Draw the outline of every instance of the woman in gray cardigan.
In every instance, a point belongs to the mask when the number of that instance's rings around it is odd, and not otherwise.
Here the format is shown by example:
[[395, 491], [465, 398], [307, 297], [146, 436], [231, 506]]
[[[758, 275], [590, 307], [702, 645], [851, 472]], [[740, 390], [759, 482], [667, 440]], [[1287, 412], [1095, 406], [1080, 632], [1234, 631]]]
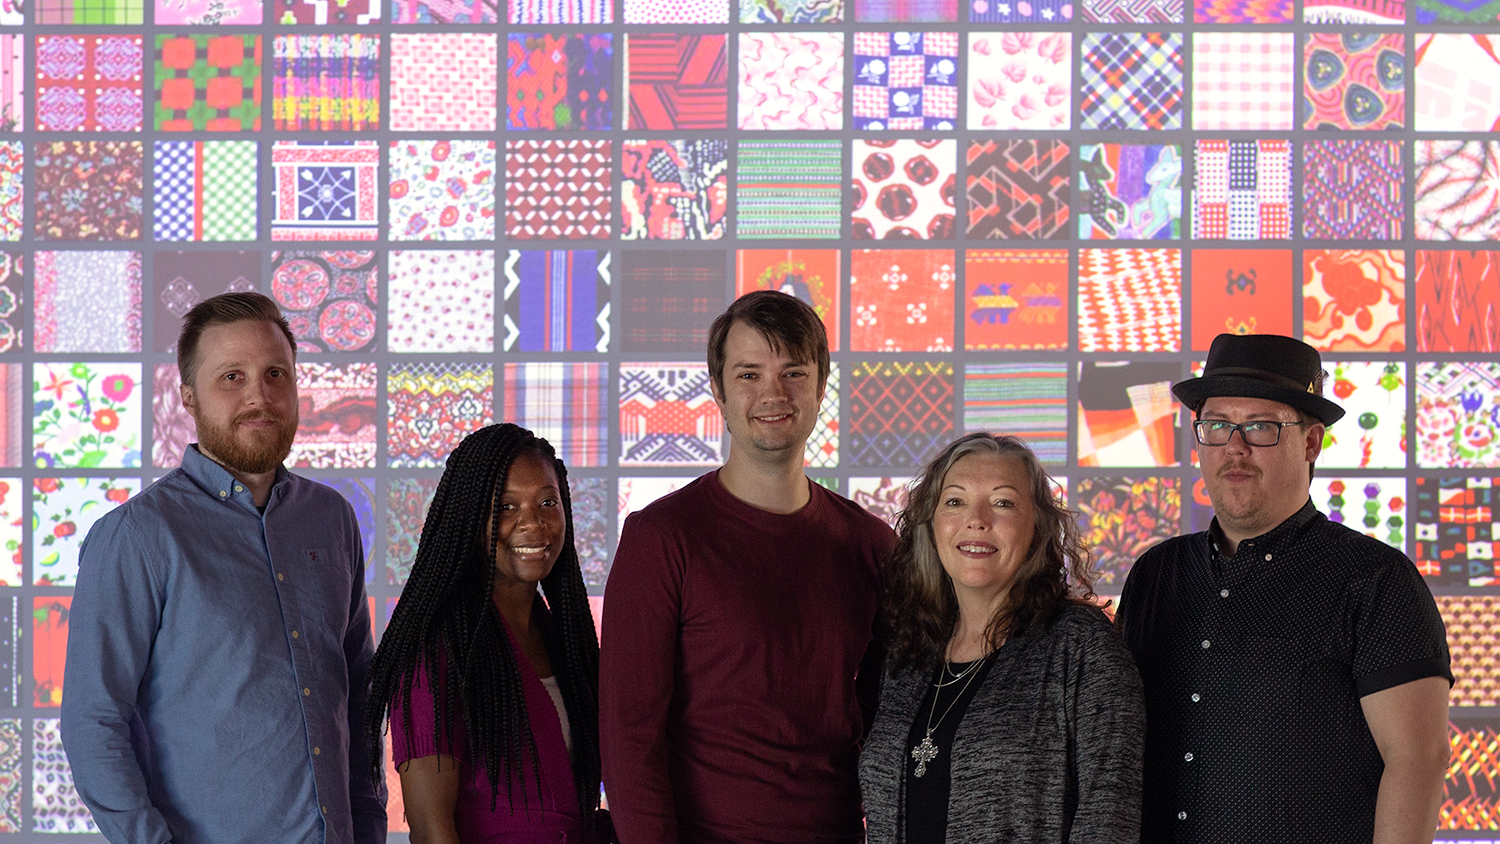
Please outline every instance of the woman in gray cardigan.
[[1050, 479], [1028, 447], [1017, 438], [980, 433], [958, 439], [925, 467], [900, 518], [898, 545], [889, 564], [882, 612], [890, 650], [878, 712], [861, 756], [860, 773], [871, 844], [961, 842], [1137, 842], [1139, 834], [1144, 719], [1141, 686], [1135, 666], [1107, 617], [1094, 604], [1090, 556], [1080, 544], [1073, 515], [1053, 497]]

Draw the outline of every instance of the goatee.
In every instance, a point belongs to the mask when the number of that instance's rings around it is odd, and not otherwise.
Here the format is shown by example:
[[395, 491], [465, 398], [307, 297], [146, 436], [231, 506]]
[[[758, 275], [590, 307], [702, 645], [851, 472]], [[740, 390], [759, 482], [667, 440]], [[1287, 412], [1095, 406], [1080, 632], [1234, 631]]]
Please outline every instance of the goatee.
[[[289, 419], [263, 411], [251, 411], [236, 417], [226, 429], [199, 419], [198, 426], [199, 446], [228, 469], [250, 475], [264, 474], [275, 470], [288, 456], [296, 435], [298, 423], [298, 412], [294, 408]], [[264, 420], [276, 423], [275, 427], [268, 429], [253, 429], [241, 432], [238, 427], [244, 423]]]

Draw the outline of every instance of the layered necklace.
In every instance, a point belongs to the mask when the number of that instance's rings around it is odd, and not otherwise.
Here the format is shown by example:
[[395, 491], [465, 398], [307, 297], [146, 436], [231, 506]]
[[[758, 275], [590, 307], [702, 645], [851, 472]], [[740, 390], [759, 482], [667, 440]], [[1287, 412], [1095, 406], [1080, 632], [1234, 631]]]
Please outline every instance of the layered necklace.
[[[975, 678], [980, 673], [979, 669], [993, 654], [993, 652], [970, 663], [968, 667], [959, 672], [953, 672], [951, 664], [945, 661], [943, 670], [933, 684], [934, 688], [933, 703], [929, 713], [925, 735], [921, 742], [911, 750], [911, 756], [916, 764], [913, 776], [920, 778], [925, 775], [927, 764], [935, 759], [939, 753], [939, 749], [932, 739], [933, 734], [964, 694]], [[958, 683], [963, 682], [958, 692], [939, 717], [936, 714], [941, 689]], [[950, 680], [943, 679], [950, 676]]]

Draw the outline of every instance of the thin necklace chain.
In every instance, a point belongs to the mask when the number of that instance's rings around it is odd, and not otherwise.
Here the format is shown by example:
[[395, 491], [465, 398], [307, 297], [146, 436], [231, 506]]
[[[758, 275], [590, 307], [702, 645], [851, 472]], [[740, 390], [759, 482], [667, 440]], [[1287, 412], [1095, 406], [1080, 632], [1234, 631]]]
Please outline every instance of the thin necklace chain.
[[[944, 688], [959, 682], [976, 670], [986, 657], [982, 657], [971, 662], [967, 668], [955, 673], [952, 669], [952, 662], [945, 661], [939, 680], [934, 681], [932, 685], [936, 688]], [[954, 678], [945, 682], [940, 679], [944, 676], [950, 676]]]

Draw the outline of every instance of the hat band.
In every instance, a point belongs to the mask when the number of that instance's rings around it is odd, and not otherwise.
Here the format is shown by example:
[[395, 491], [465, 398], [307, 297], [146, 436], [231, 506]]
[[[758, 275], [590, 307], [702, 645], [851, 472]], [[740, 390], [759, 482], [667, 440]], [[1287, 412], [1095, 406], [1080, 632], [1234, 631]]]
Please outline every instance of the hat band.
[[1305, 392], [1316, 395], [1316, 381], [1310, 382], [1305, 385], [1293, 379], [1260, 369], [1244, 367], [1220, 367], [1203, 372], [1203, 377], [1228, 376], [1247, 377], [1285, 387], [1300, 392]]

